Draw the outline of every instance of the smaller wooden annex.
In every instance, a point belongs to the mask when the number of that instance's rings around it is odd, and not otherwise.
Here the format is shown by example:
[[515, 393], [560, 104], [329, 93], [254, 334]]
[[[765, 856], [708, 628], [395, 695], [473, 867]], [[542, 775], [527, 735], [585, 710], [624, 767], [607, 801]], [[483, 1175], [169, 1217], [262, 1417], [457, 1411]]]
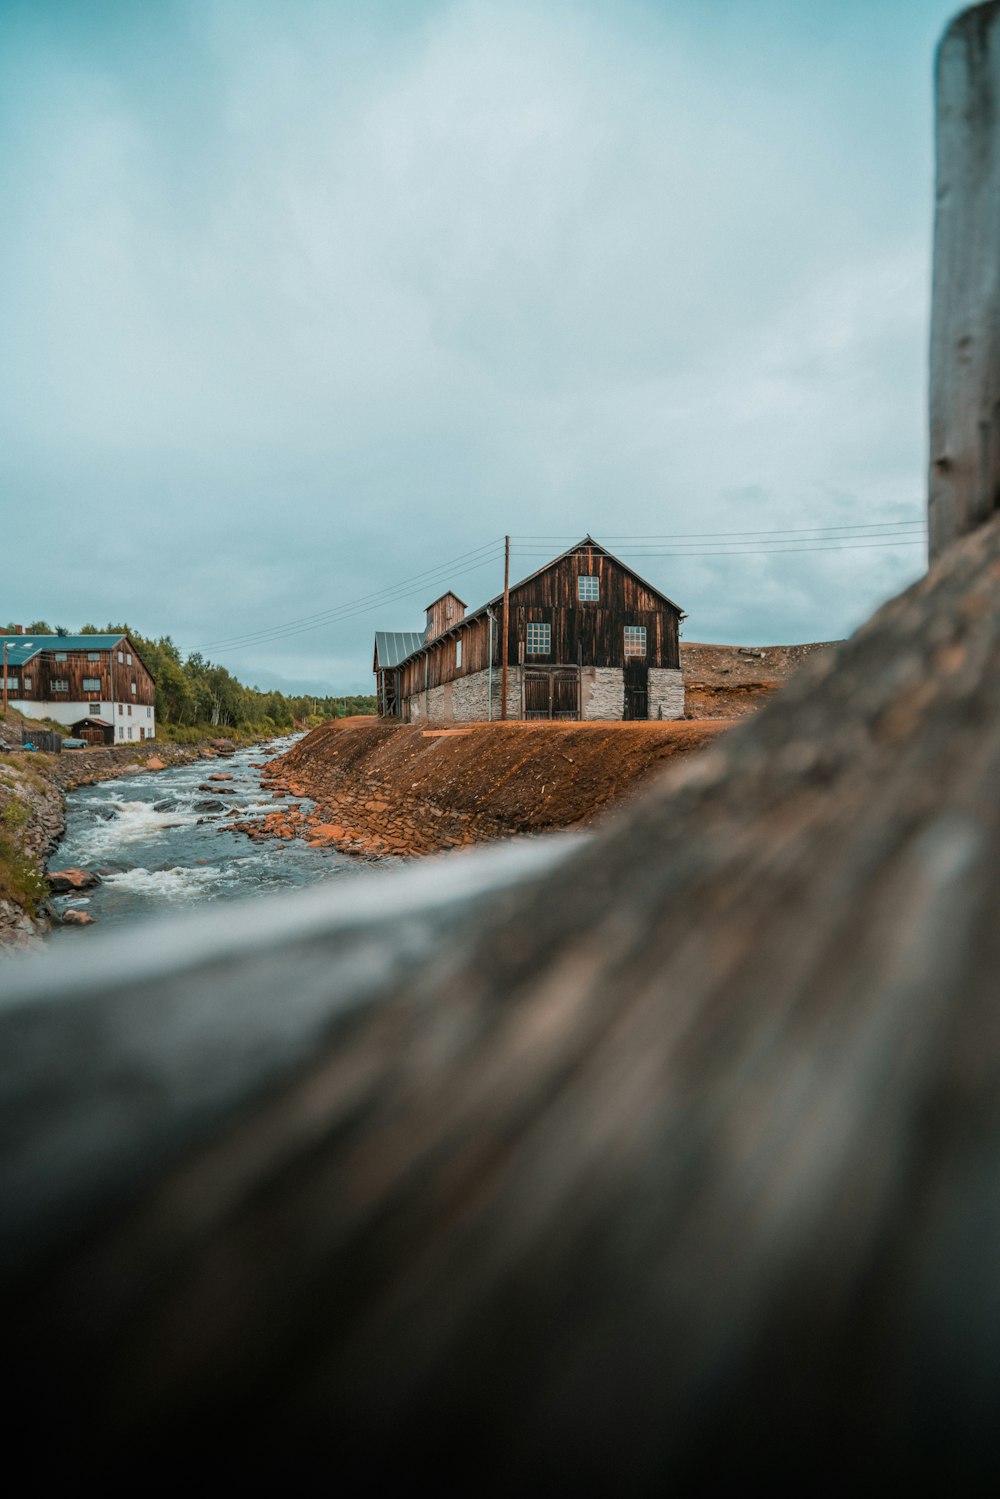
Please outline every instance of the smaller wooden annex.
[[[507, 719], [679, 719], [685, 712], [679, 646], [680, 607], [589, 536], [509, 589]], [[504, 598], [502, 593], [470, 614], [456, 594], [448, 592], [428, 606], [424, 632], [376, 632], [374, 660], [379, 715], [412, 722], [442, 723], [500, 719]]]

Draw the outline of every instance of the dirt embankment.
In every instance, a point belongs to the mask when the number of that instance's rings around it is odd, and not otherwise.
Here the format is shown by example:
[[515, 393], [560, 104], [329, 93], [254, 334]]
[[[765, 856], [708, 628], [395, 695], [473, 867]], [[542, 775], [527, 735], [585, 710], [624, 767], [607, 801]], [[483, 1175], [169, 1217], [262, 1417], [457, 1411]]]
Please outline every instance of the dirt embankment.
[[743, 647], [682, 642], [680, 647], [687, 714], [694, 719], [740, 718], [756, 712], [807, 660], [831, 647], [836, 642], [820, 642], [786, 646]]
[[258, 824], [235, 824], [253, 836], [301, 836], [353, 852], [397, 855], [426, 853], [521, 833], [536, 833], [587, 822], [614, 803], [627, 799], [655, 768], [704, 745], [727, 726], [722, 722], [474, 724], [442, 731], [370, 720], [326, 723], [263, 771], [262, 783], [278, 796], [307, 796], [316, 802], [316, 811], [282, 807]]

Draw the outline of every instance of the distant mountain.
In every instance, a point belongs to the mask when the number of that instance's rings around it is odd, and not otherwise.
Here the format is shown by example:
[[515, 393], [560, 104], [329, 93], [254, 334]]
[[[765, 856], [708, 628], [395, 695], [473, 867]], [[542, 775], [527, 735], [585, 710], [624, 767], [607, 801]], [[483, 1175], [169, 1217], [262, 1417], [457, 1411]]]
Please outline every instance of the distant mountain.
[[289, 679], [269, 670], [259, 669], [239, 674], [251, 685], [263, 691], [276, 691], [289, 696], [307, 696], [326, 697], [349, 695], [345, 689], [339, 689], [328, 681], [323, 680]]

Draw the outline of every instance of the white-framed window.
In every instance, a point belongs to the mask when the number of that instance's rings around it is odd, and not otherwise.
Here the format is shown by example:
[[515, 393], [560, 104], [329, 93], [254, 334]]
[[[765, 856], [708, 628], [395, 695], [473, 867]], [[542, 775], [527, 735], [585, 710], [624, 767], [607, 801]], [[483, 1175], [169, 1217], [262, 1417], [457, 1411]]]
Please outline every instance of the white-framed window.
[[130, 703], [128, 706], [127, 712], [128, 710], [128, 716], [132, 717], [132, 706]]
[[90, 715], [99, 716], [100, 712], [101, 703], [88, 703], [88, 712]]
[[68, 692], [68, 679], [53, 679], [50, 685], [51, 692]]
[[122, 716], [124, 712], [123, 704], [119, 703], [118, 706], [118, 712], [119, 716]]
[[152, 708], [148, 706], [146, 708], [146, 715], [149, 719], [152, 715]]
[[118, 650], [117, 657], [119, 664], [124, 664], [124, 653]]
[[87, 652], [87, 658], [88, 662], [96, 662], [100, 661], [100, 652]]
[[646, 627], [630, 625], [624, 627], [624, 651], [625, 659], [640, 657], [645, 657], [647, 653], [646, 640]]
[[455, 645], [455, 667], [460, 668], [462, 664], [462, 651], [463, 643], [461, 638], [457, 638]]
[[133, 731], [132, 726], [128, 726], [128, 737], [130, 741], [133, 737]]
[[6, 682], [6, 687], [8, 691], [16, 691], [20, 685], [18, 679], [15, 677], [7, 677]]
[[32, 679], [29, 675], [23, 678], [24, 688], [25, 691], [30, 691], [32, 687]]
[[82, 684], [84, 693], [99, 693], [101, 688], [100, 678], [84, 678]]
[[54, 660], [57, 662], [66, 662], [68, 659], [68, 653], [64, 652], [54, 652]]
[[551, 626], [547, 623], [530, 622], [527, 626], [526, 655], [548, 655], [551, 650]]
[[131, 665], [132, 663], [132, 656], [130, 653], [126, 653], [126, 664]]
[[599, 601], [599, 575], [588, 575], [580, 574], [578, 578], [578, 601]]
[[137, 691], [137, 687], [135, 682], [133, 681], [130, 685], [131, 694], [134, 696]]

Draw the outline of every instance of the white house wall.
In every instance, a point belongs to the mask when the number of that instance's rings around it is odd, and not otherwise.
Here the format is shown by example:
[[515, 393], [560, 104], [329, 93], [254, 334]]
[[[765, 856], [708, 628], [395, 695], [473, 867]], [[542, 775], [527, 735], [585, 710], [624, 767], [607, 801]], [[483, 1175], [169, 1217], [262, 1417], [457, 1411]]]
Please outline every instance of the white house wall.
[[[11, 706], [27, 718], [38, 720], [47, 719], [68, 727], [87, 717], [98, 717], [115, 726], [115, 743], [139, 742], [141, 737], [148, 739], [155, 737], [155, 709], [151, 705], [103, 702], [98, 706], [93, 699], [80, 702], [21, 700], [10, 698]], [[139, 727], [145, 730], [144, 736], [140, 736]], [[131, 717], [127, 712], [131, 705]]]

